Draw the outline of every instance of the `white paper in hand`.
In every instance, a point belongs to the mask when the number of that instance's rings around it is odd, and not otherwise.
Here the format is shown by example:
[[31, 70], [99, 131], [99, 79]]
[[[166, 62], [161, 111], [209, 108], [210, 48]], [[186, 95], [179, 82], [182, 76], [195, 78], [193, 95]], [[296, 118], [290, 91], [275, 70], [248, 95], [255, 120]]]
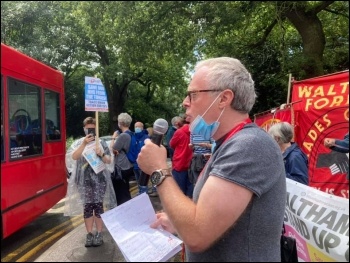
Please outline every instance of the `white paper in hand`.
[[154, 229], [149, 226], [156, 220], [156, 215], [148, 195], [144, 193], [115, 208], [106, 212], [101, 215], [103, 222], [118, 246], [124, 256], [126, 261], [131, 262], [164, 262], [178, 253], [181, 249], [182, 240], [162, 229]]

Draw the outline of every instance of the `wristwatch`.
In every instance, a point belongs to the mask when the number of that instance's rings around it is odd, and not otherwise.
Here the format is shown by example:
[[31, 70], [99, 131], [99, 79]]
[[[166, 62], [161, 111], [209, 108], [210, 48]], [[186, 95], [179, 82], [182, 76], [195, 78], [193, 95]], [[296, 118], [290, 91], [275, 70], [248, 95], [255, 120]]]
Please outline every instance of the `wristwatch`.
[[152, 173], [150, 178], [152, 185], [157, 186], [158, 186], [163, 182], [166, 177], [168, 177], [172, 176], [170, 169], [161, 169], [157, 170]]

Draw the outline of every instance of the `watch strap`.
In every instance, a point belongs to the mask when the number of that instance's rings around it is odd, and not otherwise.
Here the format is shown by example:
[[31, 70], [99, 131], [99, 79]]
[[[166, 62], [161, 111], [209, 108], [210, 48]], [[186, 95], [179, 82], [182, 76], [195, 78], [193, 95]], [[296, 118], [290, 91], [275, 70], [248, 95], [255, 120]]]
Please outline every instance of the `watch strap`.
[[165, 179], [166, 177], [170, 177], [172, 176], [171, 169], [167, 168], [168, 169], [160, 169], [155, 171], [161, 173], [162, 176], [161, 177], [158, 184], [155, 185], [157, 186], [161, 185], [161, 184]]
[[172, 173], [170, 168], [166, 168], [168, 169], [161, 169], [162, 174], [167, 177], [168, 176], [172, 176]]

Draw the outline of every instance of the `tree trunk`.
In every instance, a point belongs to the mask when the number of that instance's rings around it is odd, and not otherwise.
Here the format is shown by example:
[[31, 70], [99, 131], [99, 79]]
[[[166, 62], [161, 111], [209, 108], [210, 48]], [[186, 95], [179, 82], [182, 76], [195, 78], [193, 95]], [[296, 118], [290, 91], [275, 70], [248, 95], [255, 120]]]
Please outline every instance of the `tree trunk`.
[[281, 15], [287, 17], [297, 30], [301, 36], [303, 45], [303, 52], [305, 56], [305, 61], [302, 66], [308, 78], [322, 75], [324, 74], [323, 65], [323, 53], [325, 48], [326, 40], [322, 24], [317, 15], [321, 11], [330, 5], [335, 1], [321, 1], [312, 8], [304, 1], [298, 2], [291, 1], [289, 2], [284, 1], [278, 3], [278, 7], [281, 13]]
[[288, 18], [298, 31], [302, 38], [303, 46], [303, 52], [305, 56], [305, 62], [302, 66], [308, 78], [322, 75], [324, 74], [323, 67], [323, 54], [325, 47], [326, 40], [321, 22], [317, 16], [312, 13], [305, 13], [304, 11], [296, 10], [292, 10], [285, 13], [286, 17]]
[[118, 127], [118, 115], [123, 111], [125, 103], [127, 96], [127, 89], [129, 82], [126, 81], [119, 85], [116, 81], [110, 82], [112, 81], [108, 80], [105, 82], [107, 83], [106, 88], [108, 98], [109, 112], [109, 121], [110, 119], [109, 128], [110, 132], [113, 133]]

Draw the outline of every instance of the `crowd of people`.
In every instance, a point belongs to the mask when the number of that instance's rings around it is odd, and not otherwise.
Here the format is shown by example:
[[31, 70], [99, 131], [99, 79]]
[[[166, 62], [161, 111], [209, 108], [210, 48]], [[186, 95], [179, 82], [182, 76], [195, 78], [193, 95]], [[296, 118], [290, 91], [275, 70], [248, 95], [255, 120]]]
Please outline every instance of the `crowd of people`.
[[[94, 142], [95, 138], [87, 132], [87, 128], [95, 128], [95, 120], [90, 117], [83, 121], [85, 137], [76, 140], [68, 150], [66, 157], [67, 169], [72, 172], [67, 193], [66, 215], [76, 215], [79, 211], [83, 213], [87, 233], [85, 246], [98, 246], [103, 243], [101, 213], [131, 199], [129, 179], [134, 174], [137, 182], [143, 172], [154, 178], [151, 190], [146, 186], [138, 185], [138, 194], [157, 192], [164, 210], [157, 214], [157, 220], [150, 226], [155, 228], [160, 227], [179, 236], [183, 241], [186, 261], [263, 261], [267, 262], [280, 261], [280, 241], [286, 202], [286, 177], [308, 186], [308, 158], [294, 141], [294, 130], [292, 125], [286, 122], [276, 123], [266, 132], [250, 120], [249, 114], [256, 100], [254, 82], [249, 72], [239, 60], [227, 57], [221, 57], [204, 60], [198, 63], [182, 104], [186, 111], [184, 116], [176, 116], [172, 118], [170, 127], [164, 138], [164, 145], [159, 146], [151, 142], [152, 129], [146, 129], [141, 121], [135, 122], [133, 134], [129, 129], [133, 118], [127, 113], [121, 113], [118, 117], [118, 130], [114, 132], [110, 144], [111, 152], [104, 141]], [[348, 151], [348, 133], [342, 141], [330, 138], [325, 138], [324, 145], [335, 151]], [[105, 168], [97, 171], [92, 168], [85, 153], [89, 151], [92, 142], [96, 143], [95, 154], [102, 164], [106, 164]], [[134, 140], [138, 146], [136, 163], [127, 157]], [[110, 162], [114, 163], [112, 171], [107, 167]], [[168, 166], [167, 158], [171, 159], [171, 167]], [[96, 233], [92, 233], [95, 223]]]

